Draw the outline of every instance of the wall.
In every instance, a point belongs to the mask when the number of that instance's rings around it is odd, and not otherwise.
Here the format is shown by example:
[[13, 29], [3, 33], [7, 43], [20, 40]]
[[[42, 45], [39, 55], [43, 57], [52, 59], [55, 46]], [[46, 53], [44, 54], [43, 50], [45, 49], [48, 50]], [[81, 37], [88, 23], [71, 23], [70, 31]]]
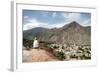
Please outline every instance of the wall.
[[[0, 13], [0, 73], [10, 73], [11, 71], [9, 70], [10, 64], [10, 44], [11, 46], [10, 41], [11, 43], [10, 39], [11, 41], [10, 36], [10, 32], [11, 34], [10, 30], [11, 26], [10, 28], [10, 20], [11, 22], [10, 17], [11, 17], [10, 10], [10, 0], [0, 0], [0, 10], [1, 8]], [[64, 68], [60, 69], [56, 69], [50, 70], [49, 69], [44, 71], [38, 71], [40, 70], [36, 71], [36, 70], [32, 71], [35, 73], [35, 72], [42, 73], [57, 73], [55, 72], [60, 73], [81, 73], [79, 72], [84, 73], [99, 73], [100, 63], [99, 64], [100, 58], [99, 59], [100, 54], [99, 51], [100, 51], [99, 47], [100, 39], [99, 40], [100, 34], [100, 28], [99, 30], [100, 26], [100, 21], [98, 20], [96, 25], [97, 27], [95, 28], [98, 28], [94, 31], [98, 31], [94, 34], [96, 34], [96, 42], [94, 42], [98, 44], [98, 46], [96, 46], [98, 49], [98, 55], [97, 53], [98, 57], [98, 63], [97, 67], [86, 67], [72, 68], [62, 69]], [[97, 18], [100, 19], [100, 9], [99, 0], [40, 0], [36, 1], [38, 0], [32, 0], [36, 3], [42, 3], [55, 4], [59, 4], [63, 5], [61, 4], [68, 5], [74, 5], [81, 6], [79, 5], [83, 6], [87, 6], [85, 7], [89, 6], [93, 6], [97, 7]], [[26, 73], [28, 73], [27, 71]]]

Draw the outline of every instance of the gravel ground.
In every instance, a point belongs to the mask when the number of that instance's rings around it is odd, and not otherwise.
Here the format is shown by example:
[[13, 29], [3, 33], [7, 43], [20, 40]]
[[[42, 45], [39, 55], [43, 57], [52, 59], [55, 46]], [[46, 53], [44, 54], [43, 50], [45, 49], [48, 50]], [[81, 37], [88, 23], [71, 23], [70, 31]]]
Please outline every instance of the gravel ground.
[[43, 49], [33, 49], [29, 50], [23, 50], [22, 56], [23, 58], [23, 62], [35, 62], [48, 61], [57, 61], [57, 59], [54, 55], [47, 51]]

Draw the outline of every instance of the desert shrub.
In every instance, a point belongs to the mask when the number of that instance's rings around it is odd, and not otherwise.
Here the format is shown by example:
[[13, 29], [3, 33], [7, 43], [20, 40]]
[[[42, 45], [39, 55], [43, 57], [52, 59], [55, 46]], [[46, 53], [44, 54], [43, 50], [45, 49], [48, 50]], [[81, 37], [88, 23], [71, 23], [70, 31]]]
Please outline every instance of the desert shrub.
[[27, 47], [28, 48], [32, 48], [33, 44], [33, 40], [23, 39], [23, 46]]
[[55, 49], [59, 48], [59, 47], [55, 45], [53, 48]]
[[59, 60], [64, 60], [65, 58], [65, 54], [63, 52], [59, 52], [59, 50], [56, 55], [57, 56]]
[[78, 50], [81, 50], [83, 53], [84, 51], [83, 47], [78, 47]]
[[82, 53], [84, 54], [79, 57], [82, 59], [91, 59], [91, 55], [88, 54], [90, 53], [84, 52]]
[[69, 57], [71, 58], [77, 58], [79, 57], [75, 55], [77, 54], [74, 54]]

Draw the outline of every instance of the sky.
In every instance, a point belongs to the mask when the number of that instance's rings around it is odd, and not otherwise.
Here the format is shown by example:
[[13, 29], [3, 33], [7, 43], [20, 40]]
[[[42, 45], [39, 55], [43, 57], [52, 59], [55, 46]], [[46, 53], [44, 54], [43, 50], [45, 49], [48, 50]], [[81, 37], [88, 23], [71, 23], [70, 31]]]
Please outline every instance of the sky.
[[72, 23], [70, 22], [75, 21], [79, 23], [80, 25], [85, 26], [90, 26], [91, 24], [91, 13], [83, 13], [69, 12], [54, 11], [46, 11], [32, 10], [23, 10], [22, 22], [23, 26], [23, 30], [27, 30], [37, 27], [52, 28], [59, 28], [65, 25], [65, 24]]

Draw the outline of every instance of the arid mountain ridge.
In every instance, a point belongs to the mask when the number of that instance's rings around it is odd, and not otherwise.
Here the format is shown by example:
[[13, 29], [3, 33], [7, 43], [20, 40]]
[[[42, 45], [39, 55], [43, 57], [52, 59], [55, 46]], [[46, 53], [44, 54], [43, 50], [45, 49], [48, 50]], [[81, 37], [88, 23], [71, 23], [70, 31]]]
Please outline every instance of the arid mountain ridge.
[[65, 24], [63, 27], [59, 28], [54, 28], [50, 29], [41, 27], [37, 27], [32, 29], [23, 31], [23, 37], [24, 39], [33, 40], [36, 36], [39, 41], [52, 42], [59, 44], [70, 44], [85, 45], [90, 45], [91, 41], [91, 27], [89, 26], [83, 26], [78, 23], [75, 21], [72, 22], [68, 24]]

